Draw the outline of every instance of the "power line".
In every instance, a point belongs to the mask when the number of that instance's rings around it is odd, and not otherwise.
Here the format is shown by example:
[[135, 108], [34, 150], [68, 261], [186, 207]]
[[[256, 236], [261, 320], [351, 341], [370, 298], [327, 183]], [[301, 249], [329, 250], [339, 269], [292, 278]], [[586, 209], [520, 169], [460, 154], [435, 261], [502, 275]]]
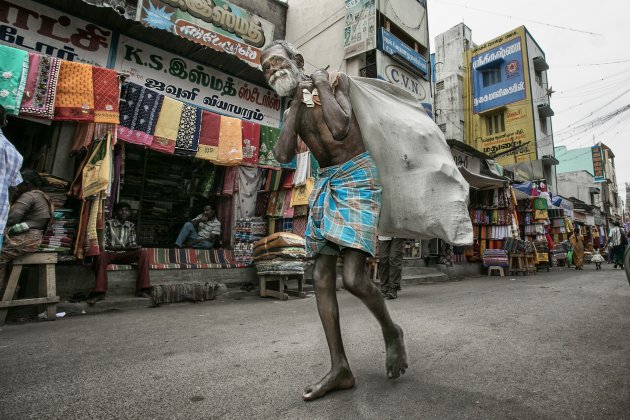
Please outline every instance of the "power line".
[[595, 66], [608, 65], [624, 63], [630, 62], [630, 58], [629, 60], [624, 60], [607, 62], [591, 63], [586, 63], [570, 65], [558, 66], [554, 66], [554, 68], [565, 68], [578, 67]]
[[434, 1], [455, 6], [486, 13], [496, 15], [507, 17], [513, 19], [518, 19], [518, 20], [531, 22], [537, 24], [564, 30], [588, 34], [590, 35], [601, 36], [601, 34], [583, 30], [568, 27], [559, 25], [552, 24], [535, 20], [523, 18], [501, 13], [483, 9], [468, 6], [464, 5], [443, 0], [434, 0]]

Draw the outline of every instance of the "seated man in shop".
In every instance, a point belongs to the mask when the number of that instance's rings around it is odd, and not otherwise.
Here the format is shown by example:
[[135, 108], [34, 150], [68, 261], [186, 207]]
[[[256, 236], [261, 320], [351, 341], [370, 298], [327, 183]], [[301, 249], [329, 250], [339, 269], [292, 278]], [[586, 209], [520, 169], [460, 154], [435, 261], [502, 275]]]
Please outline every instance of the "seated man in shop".
[[217, 219], [215, 210], [213, 206], [209, 204], [204, 206], [202, 213], [184, 224], [175, 242], [175, 246], [179, 248], [190, 247], [197, 249], [210, 249], [214, 248], [217, 241], [221, 235], [221, 222]]
[[149, 262], [146, 250], [142, 249], [137, 243], [135, 225], [128, 220], [131, 208], [129, 204], [124, 202], [117, 202], [113, 208], [114, 218], [105, 222], [104, 243], [104, 248], [101, 252], [96, 262], [96, 284], [91, 297], [87, 302], [93, 304], [100, 300], [104, 299], [107, 289], [107, 265], [112, 264], [127, 264], [138, 263], [136, 287], [136, 296], [150, 298]]
[[390, 379], [398, 378], [408, 368], [402, 329], [391, 318], [380, 290], [366, 276], [366, 258], [375, 253], [381, 198], [381, 187], [376, 166], [366, 149], [360, 129], [349, 98], [349, 78], [344, 74], [338, 74], [332, 84], [326, 70], [317, 70], [308, 77], [303, 71], [304, 60], [294, 46], [284, 41], [273, 41], [263, 52], [261, 59], [263, 73], [270, 86], [281, 96], [293, 99], [285, 114], [283, 127], [273, 154], [280, 163], [289, 163], [296, 155], [298, 136], [304, 141], [320, 165], [318, 181], [309, 199], [310, 212], [305, 237], [306, 251], [316, 259], [313, 276], [318, 310], [328, 344], [331, 360], [331, 369], [321, 380], [304, 388], [303, 400], [314, 400], [332, 391], [352, 388], [356, 383], [345, 353], [340, 330], [338, 305], [336, 295], [336, 267], [338, 256], [343, 255], [343, 282], [346, 289], [362, 300], [379, 322], [382, 330], [386, 348], [386, 372]]
[[22, 183], [17, 186], [9, 212], [7, 222], [7, 227], [0, 256], [0, 297], [3, 297], [1, 292], [5, 289], [8, 272], [7, 265], [14, 259], [24, 254], [36, 252], [42, 240], [44, 232], [47, 228], [54, 211], [52, 201], [44, 192], [39, 189], [43, 181], [37, 172], [27, 168], [21, 172]]

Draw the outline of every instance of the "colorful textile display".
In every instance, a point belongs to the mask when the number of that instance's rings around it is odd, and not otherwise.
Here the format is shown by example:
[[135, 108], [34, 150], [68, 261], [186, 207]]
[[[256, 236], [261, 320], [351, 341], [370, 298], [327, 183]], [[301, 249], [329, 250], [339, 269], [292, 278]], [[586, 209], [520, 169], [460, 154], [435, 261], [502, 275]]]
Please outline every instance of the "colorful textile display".
[[54, 120], [94, 121], [94, 97], [92, 75], [93, 66], [77, 62], [72, 62], [64, 60], [61, 63], [55, 101]]
[[109, 190], [111, 179], [112, 162], [111, 143], [111, 136], [108, 135], [105, 139], [98, 141], [95, 145], [91, 155], [83, 170], [82, 185], [82, 198], [86, 198]]
[[199, 134], [201, 123], [201, 109], [188, 105], [183, 105], [175, 147], [175, 154], [187, 156], [195, 156], [198, 150]]
[[276, 169], [280, 169], [280, 164], [274, 157], [273, 150], [278, 140], [280, 132], [280, 129], [266, 126], [260, 126], [260, 147], [258, 164], [261, 167]]
[[[155, 270], [178, 269], [208, 269], [231, 268], [242, 268], [246, 266], [236, 262], [231, 250], [221, 248], [208, 250], [188, 248], [183, 249], [173, 248], [146, 248], [147, 255], [150, 269]], [[107, 270], [129, 270], [133, 268], [131, 265], [109, 265]]]
[[311, 161], [309, 152], [298, 153], [296, 158], [297, 162], [295, 174], [293, 182], [295, 186], [301, 186], [306, 184], [306, 180], [310, 175], [310, 161]]
[[243, 159], [241, 165], [250, 166], [257, 166], [258, 164], [260, 140], [260, 125], [250, 122], [242, 121], [242, 141]]
[[305, 184], [301, 186], [295, 187], [292, 192], [290, 205], [296, 207], [294, 206], [299, 206], [308, 205], [308, 200], [310, 195], [314, 188], [314, 178], [307, 178]]
[[175, 143], [179, 129], [179, 125], [184, 104], [169, 97], [164, 97], [162, 105], [157, 122], [152, 143], [149, 147], [154, 150], [173, 155], [175, 147]]
[[306, 229], [307, 223], [307, 217], [305, 216], [302, 216], [298, 217], [294, 217], [293, 220], [293, 228], [292, 233], [293, 233], [302, 237], [304, 237]]
[[255, 254], [256, 258], [263, 258], [267, 253], [276, 251], [282, 248], [300, 248], [304, 249], [304, 239], [294, 234], [288, 233], [275, 233], [277, 234], [270, 235], [261, 239], [255, 243]]
[[218, 152], [220, 128], [221, 116], [205, 110], [203, 110], [201, 117], [201, 124], [199, 138], [199, 145], [198, 150], [195, 156], [196, 158], [208, 160], [212, 162], [217, 162], [218, 158]]
[[119, 95], [120, 90], [118, 74], [115, 70], [94, 66], [92, 69], [92, 79], [94, 98], [94, 122], [99, 123], [106, 123], [119, 124], [119, 104], [120, 100]]
[[118, 137], [128, 142], [141, 145], [151, 145], [153, 141], [153, 136], [163, 101], [164, 96], [136, 84], [126, 83], [122, 87], [120, 110], [120, 124], [118, 127]]
[[241, 120], [231, 117], [221, 116], [218, 152], [217, 164], [227, 166], [235, 166], [240, 164], [243, 159], [242, 138], [243, 132], [242, 134]]
[[289, 190], [290, 191], [286, 191], [283, 205], [282, 216], [284, 218], [293, 218], [294, 216], [294, 207], [291, 206], [292, 195], [293, 191]]
[[29, 71], [29, 54], [24, 51], [2, 45], [0, 45], [0, 103], [5, 109], [8, 115], [18, 115], [24, 92]]
[[22, 115], [48, 119], [52, 119], [54, 115], [54, 107], [61, 60], [57, 58], [47, 56], [34, 53], [29, 53], [29, 69], [24, 93], [19, 113]]
[[39, 250], [45, 252], [57, 252], [59, 260], [69, 260], [75, 258], [69, 258], [72, 252], [77, 231], [78, 221], [72, 210], [70, 209], [59, 208], [54, 211], [54, 220], [44, 234]]

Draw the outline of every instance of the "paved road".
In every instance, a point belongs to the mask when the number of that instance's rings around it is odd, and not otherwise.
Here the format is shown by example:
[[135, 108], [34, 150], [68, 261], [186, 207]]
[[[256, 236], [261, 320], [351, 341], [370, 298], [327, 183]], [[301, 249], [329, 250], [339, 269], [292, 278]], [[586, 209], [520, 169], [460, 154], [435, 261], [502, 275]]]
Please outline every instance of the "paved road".
[[384, 348], [378, 327], [365, 308], [347, 292], [339, 292], [346, 349], [358, 384], [355, 389], [332, 394], [321, 400], [305, 404], [301, 399], [301, 388], [324, 374], [329, 365], [327, 352], [313, 297], [285, 302], [252, 297], [236, 300], [230, 298], [198, 304], [179, 304], [152, 309], [65, 318], [58, 321], [4, 326], [0, 331], [0, 419], [56, 418], [63, 419], [109, 418], [168, 419], [201, 419], [214, 418], [343, 419], [556, 418], [630, 418], [630, 287], [622, 272], [609, 267], [597, 272], [590, 265], [582, 272], [566, 269], [530, 277], [481, 278], [404, 288], [398, 300], [387, 302], [393, 316], [404, 327], [411, 369], [397, 382], [385, 379]]

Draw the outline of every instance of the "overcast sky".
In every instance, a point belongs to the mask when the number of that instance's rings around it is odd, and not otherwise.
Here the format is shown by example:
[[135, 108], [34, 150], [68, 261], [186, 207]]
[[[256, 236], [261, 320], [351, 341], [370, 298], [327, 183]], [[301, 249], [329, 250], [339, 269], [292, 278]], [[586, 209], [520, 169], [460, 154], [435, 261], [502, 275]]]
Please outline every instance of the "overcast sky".
[[[580, 0], [530, 0], [517, 2], [492, 0], [471, 1], [465, 0], [428, 0], [429, 27], [432, 51], [434, 37], [463, 21], [471, 29], [473, 43], [480, 44], [522, 25], [526, 27], [545, 53], [549, 65], [548, 76], [550, 84], [554, 91], [551, 98], [551, 105], [556, 115], [552, 118], [555, 145], [565, 145], [570, 148], [590, 146], [599, 141], [609, 146], [614, 151], [617, 177], [621, 199], [625, 201], [625, 183], [630, 181], [630, 110], [593, 129], [582, 128], [577, 135], [567, 131], [567, 127], [574, 127], [601, 117], [630, 103], [630, 2], [618, 0], [601, 0], [596, 2]], [[624, 63], [592, 65], [620, 61]], [[559, 29], [548, 24], [572, 29]]]

